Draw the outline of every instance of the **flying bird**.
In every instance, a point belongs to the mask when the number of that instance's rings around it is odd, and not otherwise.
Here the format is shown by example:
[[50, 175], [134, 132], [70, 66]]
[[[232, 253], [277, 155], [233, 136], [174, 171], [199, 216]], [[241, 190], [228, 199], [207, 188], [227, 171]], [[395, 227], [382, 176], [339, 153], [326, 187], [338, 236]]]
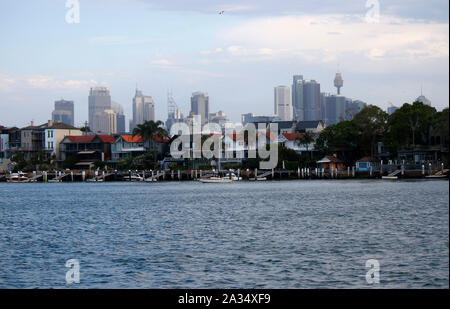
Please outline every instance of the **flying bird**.
[[219, 15], [223, 15], [225, 11], [221, 11], [220, 10]]

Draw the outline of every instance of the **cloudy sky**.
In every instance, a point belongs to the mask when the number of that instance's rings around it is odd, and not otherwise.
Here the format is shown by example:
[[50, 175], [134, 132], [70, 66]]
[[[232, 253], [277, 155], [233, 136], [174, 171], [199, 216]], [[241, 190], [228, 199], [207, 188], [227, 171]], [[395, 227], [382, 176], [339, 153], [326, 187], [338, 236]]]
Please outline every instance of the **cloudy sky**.
[[[323, 92], [334, 92], [333, 79], [337, 70], [342, 72], [344, 80], [343, 95], [385, 108], [390, 101], [395, 105], [413, 101], [423, 91], [438, 110], [449, 106], [449, 4], [447, 0], [341, 0], [306, 1], [300, 0], [190, 0], [80, 0], [80, 23], [70, 25], [66, 21], [66, 0], [0, 0], [0, 125], [26, 126], [31, 120], [41, 124], [51, 117], [54, 101], [61, 98], [75, 101], [75, 121], [78, 126], [88, 118], [88, 94], [90, 86], [106, 86], [110, 88], [113, 100], [123, 105], [128, 120], [131, 115], [131, 104], [136, 85], [156, 101], [156, 117], [164, 121], [167, 116], [167, 91], [171, 89], [176, 102], [185, 114], [189, 113], [191, 92], [204, 91], [209, 93], [211, 111], [222, 110], [234, 121], [239, 121], [241, 113], [273, 114], [273, 86], [290, 85], [294, 74], [302, 74], [305, 78], [318, 80]], [[373, 14], [379, 6], [379, 19]]]

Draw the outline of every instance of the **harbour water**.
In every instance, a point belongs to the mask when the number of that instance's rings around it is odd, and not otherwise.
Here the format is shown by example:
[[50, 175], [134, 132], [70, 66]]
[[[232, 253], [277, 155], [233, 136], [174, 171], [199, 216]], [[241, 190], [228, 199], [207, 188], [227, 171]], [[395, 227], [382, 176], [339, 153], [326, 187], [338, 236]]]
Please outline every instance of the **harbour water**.
[[[0, 288], [373, 288], [449, 288], [449, 182], [441, 181], [323, 180], [299, 181], [237, 182], [229, 184], [203, 184], [196, 182], [135, 183], [94, 183], [18, 184], [0, 183]], [[369, 285], [366, 280], [366, 262], [370, 258], [380, 262], [380, 284]], [[80, 283], [67, 284], [65, 262], [76, 258], [80, 264]]]

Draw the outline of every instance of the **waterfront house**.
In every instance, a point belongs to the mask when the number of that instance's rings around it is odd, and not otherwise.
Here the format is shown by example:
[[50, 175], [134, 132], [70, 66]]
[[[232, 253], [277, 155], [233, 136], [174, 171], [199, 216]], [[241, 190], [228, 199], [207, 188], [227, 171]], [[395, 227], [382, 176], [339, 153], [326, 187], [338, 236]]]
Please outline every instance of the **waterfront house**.
[[295, 151], [300, 155], [305, 152], [313, 152], [315, 147], [315, 139], [317, 138], [318, 134], [313, 134], [313, 136], [314, 140], [310, 143], [307, 145], [301, 143], [300, 140], [305, 133], [283, 133], [278, 136], [278, 143], [282, 144], [289, 149], [291, 149]]
[[81, 169], [92, 167], [96, 161], [100, 161], [104, 162], [111, 158], [111, 145], [116, 140], [114, 136], [110, 135], [84, 135], [80, 136], [67, 136], [60, 142], [60, 150], [61, 160], [63, 161], [76, 156], [76, 161], [78, 161], [75, 165]]
[[330, 170], [341, 170], [345, 169], [345, 166], [342, 160], [340, 160], [336, 155], [330, 156], [328, 155], [316, 162], [318, 166], [319, 169]]
[[35, 126], [32, 120], [30, 126], [25, 127], [20, 130], [21, 137], [21, 141], [20, 148], [12, 149], [15, 153], [19, 153], [23, 154], [25, 160], [29, 160], [34, 157], [37, 157], [40, 152], [43, 152], [44, 148], [44, 131], [47, 127], [47, 123], [41, 125]]
[[146, 152], [146, 148], [144, 146], [144, 141], [141, 136], [123, 135], [119, 135], [116, 139], [111, 146], [111, 152], [112, 160], [110, 161], [117, 162], [121, 160], [128, 158], [132, 158], [143, 154]]
[[61, 158], [59, 148], [61, 142], [65, 136], [80, 136], [84, 133], [79, 129], [67, 124], [60, 122], [61, 121], [55, 122], [49, 119], [47, 127], [44, 130], [45, 134], [44, 135], [44, 150], [49, 157], [55, 156], [59, 161]]
[[372, 171], [379, 171], [380, 169], [380, 164], [377, 159], [376, 159], [372, 157], [364, 157], [356, 161], [356, 171], [359, 172], [369, 172], [372, 168]]

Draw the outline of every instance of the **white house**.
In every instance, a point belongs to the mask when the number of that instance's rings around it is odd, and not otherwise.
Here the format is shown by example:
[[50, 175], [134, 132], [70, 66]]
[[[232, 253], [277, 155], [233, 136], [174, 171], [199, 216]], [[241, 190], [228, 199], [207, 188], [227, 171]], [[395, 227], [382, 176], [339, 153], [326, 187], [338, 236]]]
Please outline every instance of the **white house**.
[[55, 155], [58, 160], [60, 159], [60, 155], [59, 146], [63, 139], [67, 136], [80, 136], [84, 133], [79, 129], [61, 122], [54, 122], [50, 120], [47, 127], [45, 128], [44, 143], [44, 148], [47, 154], [51, 156]]

